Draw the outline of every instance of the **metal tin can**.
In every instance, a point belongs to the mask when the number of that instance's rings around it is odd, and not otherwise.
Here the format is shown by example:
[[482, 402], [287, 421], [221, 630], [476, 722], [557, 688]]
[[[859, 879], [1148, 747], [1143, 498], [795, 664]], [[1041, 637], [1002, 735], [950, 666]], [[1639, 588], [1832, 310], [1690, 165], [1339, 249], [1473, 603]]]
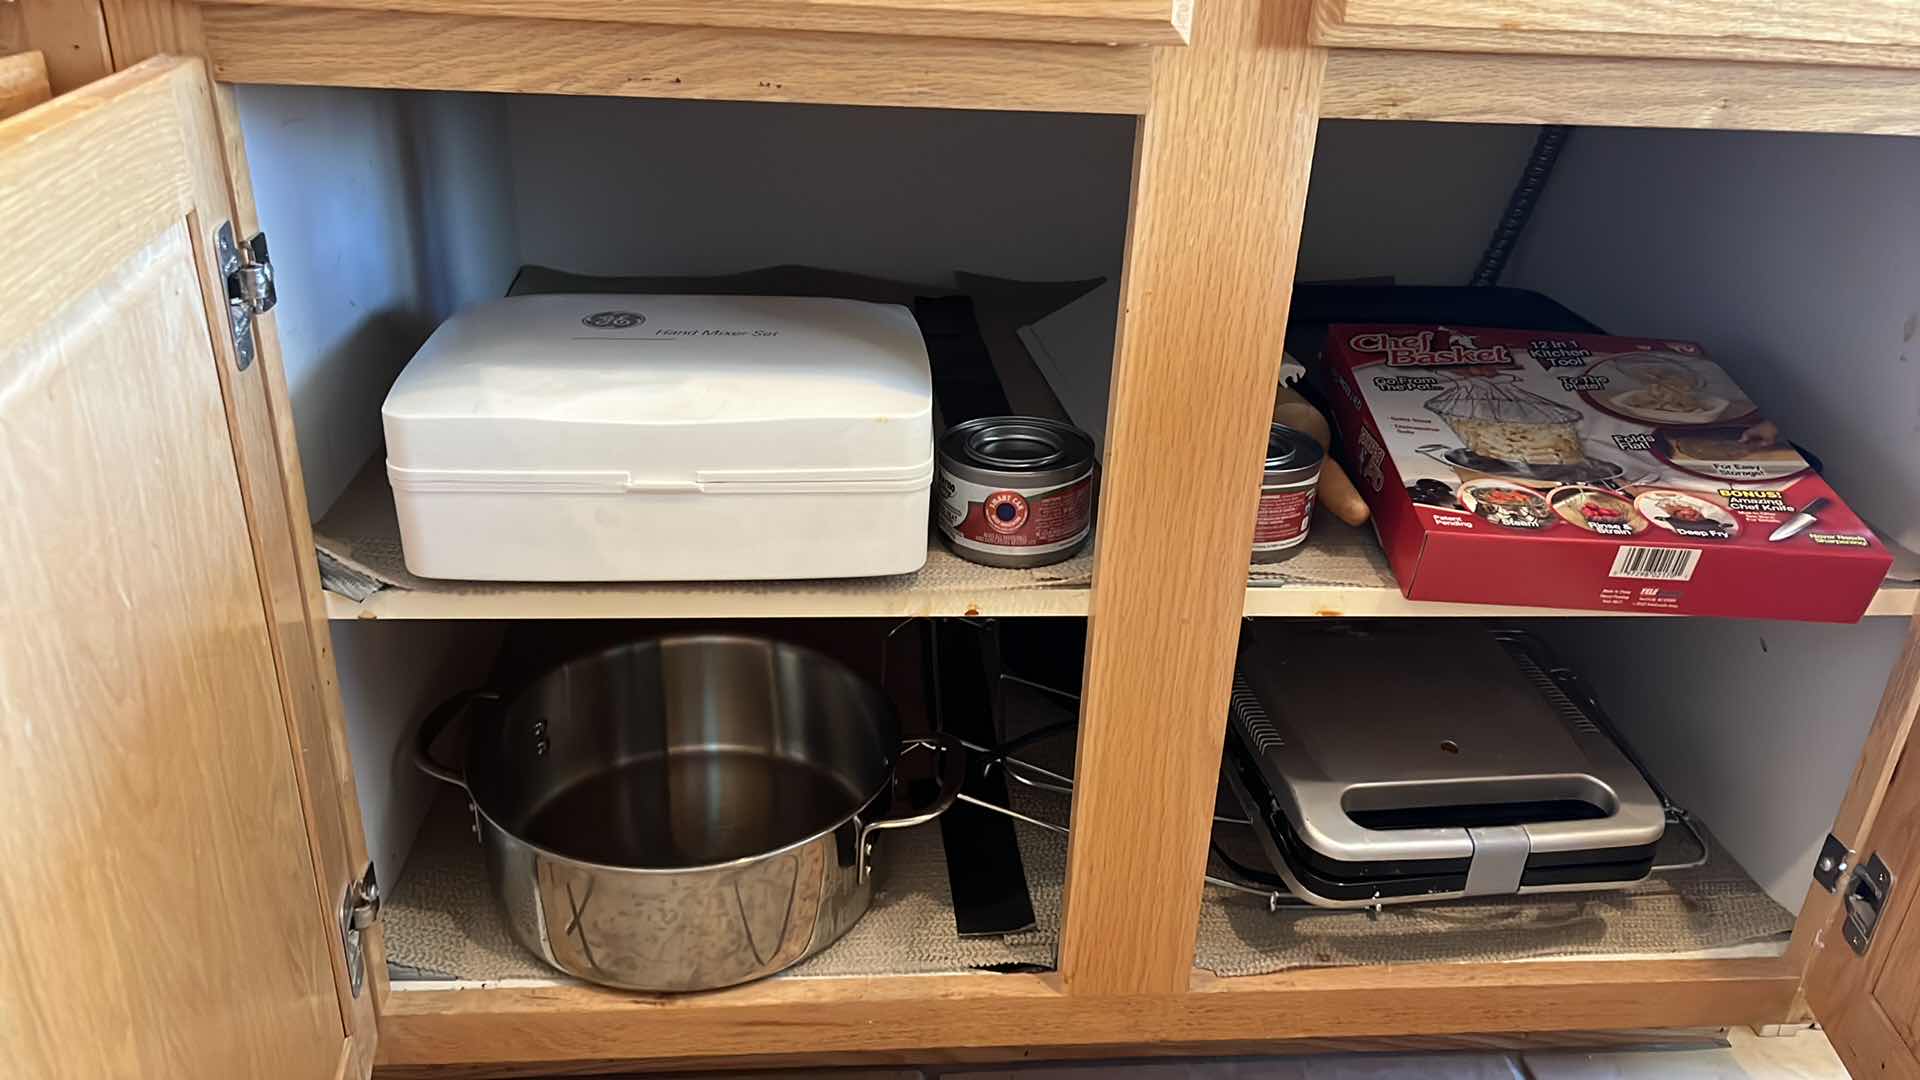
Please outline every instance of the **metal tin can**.
[[974, 419], [950, 428], [938, 442], [937, 521], [949, 547], [962, 558], [987, 565], [1012, 568], [1041, 566], [1071, 558], [1084, 544], [1091, 530], [1094, 443], [1086, 433], [1068, 424], [1044, 418], [1007, 416]]
[[1310, 528], [1319, 474], [1325, 451], [1310, 435], [1277, 423], [1271, 425], [1251, 556], [1254, 563], [1272, 563], [1286, 560], [1302, 550]]

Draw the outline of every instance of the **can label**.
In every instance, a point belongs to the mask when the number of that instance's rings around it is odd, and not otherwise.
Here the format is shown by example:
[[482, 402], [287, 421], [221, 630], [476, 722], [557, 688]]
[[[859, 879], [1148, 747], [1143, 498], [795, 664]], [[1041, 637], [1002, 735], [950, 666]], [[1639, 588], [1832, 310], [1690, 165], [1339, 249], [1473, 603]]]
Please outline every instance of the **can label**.
[[1307, 537], [1315, 501], [1316, 484], [1309, 482], [1304, 485], [1284, 488], [1263, 488], [1258, 505], [1254, 534], [1253, 551], [1258, 552], [1280, 551], [1302, 543]]
[[1040, 555], [1069, 549], [1083, 541], [1090, 528], [1092, 474], [1058, 488], [1040, 491], [985, 486], [941, 472], [939, 486], [939, 522], [944, 535], [957, 546], [987, 552], [1004, 552], [1011, 550]]

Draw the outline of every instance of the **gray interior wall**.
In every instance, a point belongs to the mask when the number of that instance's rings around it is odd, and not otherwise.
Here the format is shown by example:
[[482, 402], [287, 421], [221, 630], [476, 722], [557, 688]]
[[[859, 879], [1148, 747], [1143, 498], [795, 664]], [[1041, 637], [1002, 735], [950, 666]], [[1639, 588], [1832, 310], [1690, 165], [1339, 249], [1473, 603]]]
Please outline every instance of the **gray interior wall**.
[[[1701, 340], [1787, 433], [1823, 458], [1828, 478], [1852, 506], [1907, 547], [1920, 547], [1920, 185], [1920, 142], [1881, 137], [1582, 128], [1571, 139], [1506, 282], [1546, 292], [1616, 333]], [[1657, 773], [1719, 830], [1731, 850], [1777, 899], [1797, 907], [1810, 865], [1859, 753], [1906, 621], [1885, 617], [1852, 628], [1691, 620], [1631, 621], [1564, 630], [1595, 670], [1605, 672], [1622, 721], [1633, 725]]]
[[1464, 285], [1472, 273], [1530, 152], [1537, 129], [1525, 126], [1327, 120], [1321, 123], [1303, 230], [1297, 277], [1305, 281], [1390, 275], [1403, 285]]
[[[276, 318], [311, 511], [317, 519], [381, 446], [380, 406], [392, 380], [432, 328], [456, 307], [505, 290], [515, 258], [502, 107], [498, 97], [347, 89], [240, 86], [237, 93], [259, 215], [270, 242], [279, 293]], [[431, 782], [407, 765], [404, 738], [413, 721], [441, 695], [480, 679], [499, 631], [488, 624], [415, 624], [407, 626], [334, 622], [332, 636], [369, 849], [381, 881], [395, 881], [428, 803]]]
[[1580, 128], [1570, 141], [1509, 275], [1509, 283], [1547, 292], [1617, 334], [1690, 338], [1702, 342], [1785, 431], [1824, 459], [1827, 476], [1852, 507], [1908, 549], [1920, 551], [1920, 183], [1920, 141], [1892, 137]]
[[[572, 98], [528, 96], [508, 98], [516, 219], [524, 259], [589, 273], [723, 273], [776, 262], [794, 262], [936, 284], [957, 269], [1017, 278], [1060, 279], [1118, 275], [1124, 243], [1135, 123], [1127, 117]], [[1417, 284], [1465, 283], [1527, 155], [1535, 130], [1529, 127], [1327, 121], [1321, 125], [1299, 265], [1304, 280], [1386, 274]]]
[[1073, 279], [1116, 273], [1123, 246], [1134, 124], [1128, 117], [527, 96], [508, 99], [518, 231], [525, 260], [586, 273], [724, 273], [776, 263], [799, 263], [935, 285], [947, 284], [954, 269], [1032, 279]]
[[1615, 724], [1674, 800], [1694, 813], [1774, 900], [1797, 912], [1804, 897], [1814, 859], [1833, 821], [1907, 628], [1904, 618], [1872, 618], [1851, 626], [1717, 619], [1545, 619], [1532, 626], [1589, 682]]

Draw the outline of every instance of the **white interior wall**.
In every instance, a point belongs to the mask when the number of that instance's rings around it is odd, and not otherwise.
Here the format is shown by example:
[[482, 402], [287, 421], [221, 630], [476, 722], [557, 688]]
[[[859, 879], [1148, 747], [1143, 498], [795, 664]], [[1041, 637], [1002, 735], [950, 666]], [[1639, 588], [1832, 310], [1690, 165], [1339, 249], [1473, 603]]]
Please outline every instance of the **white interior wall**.
[[1710, 619], [1578, 619], [1543, 621], [1532, 626], [1591, 684], [1610, 717], [1674, 800], [1691, 811], [1776, 901], [1796, 912], [1802, 903], [1816, 854], [1831, 826], [1905, 633], [1906, 619], [1872, 618], [1852, 626]]
[[1910, 550], [1920, 550], [1920, 184], [1920, 141], [1892, 137], [1582, 128], [1571, 138], [1508, 276], [1508, 283], [1546, 292], [1617, 334], [1698, 339], [1786, 431], [1824, 459], [1827, 477], [1854, 509]]
[[[1618, 334], [1690, 338], [1704, 343], [1787, 433], [1824, 459], [1828, 479], [1856, 509], [1909, 548], [1920, 547], [1920, 192], [1920, 143], [1880, 137], [1582, 128], [1574, 134], [1508, 274], [1507, 283], [1543, 291]], [[1603, 687], [1677, 797], [1692, 802], [1748, 869], [1781, 901], [1795, 907], [1858, 753], [1905, 624], [1903, 619], [1872, 619], [1850, 628], [1687, 620], [1634, 623], [1630, 630], [1599, 626], [1573, 635], [1593, 670], [1634, 672]]]
[[[269, 238], [278, 289], [277, 321], [311, 513], [318, 518], [381, 445], [380, 405], [392, 380], [433, 327], [456, 307], [505, 290], [515, 259], [501, 103], [487, 95], [424, 94], [348, 89], [241, 86], [237, 94], [260, 219]], [[395, 881], [427, 806], [432, 782], [411, 768], [402, 745], [413, 721], [442, 695], [482, 677], [499, 630], [487, 624], [418, 624], [407, 626], [335, 622], [332, 635], [369, 848], [381, 882]]]

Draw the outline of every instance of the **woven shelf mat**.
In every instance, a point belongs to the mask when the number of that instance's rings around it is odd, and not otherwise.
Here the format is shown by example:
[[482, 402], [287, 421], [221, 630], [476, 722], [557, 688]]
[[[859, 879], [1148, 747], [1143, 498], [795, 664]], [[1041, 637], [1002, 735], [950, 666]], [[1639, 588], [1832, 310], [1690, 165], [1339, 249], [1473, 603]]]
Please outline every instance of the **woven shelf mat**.
[[[1718, 848], [1701, 868], [1664, 874], [1624, 890], [1493, 898], [1388, 907], [1380, 912], [1284, 909], [1271, 913], [1259, 899], [1208, 887], [1200, 911], [1196, 966], [1220, 976], [1264, 974], [1298, 967], [1423, 962], [1491, 962], [1559, 957], [1688, 953], [1780, 938], [1792, 929], [1793, 919]], [[1053, 964], [1067, 848], [1064, 839], [1027, 826], [1018, 830], [1038, 922], [1031, 931], [1002, 938], [957, 937], [938, 827], [894, 831], [882, 839], [879, 887], [871, 909], [838, 943], [790, 972], [788, 976], [841, 977], [947, 973], [1012, 965]], [[487, 980], [561, 977], [511, 939], [490, 889], [463, 799], [451, 792], [437, 803], [383, 912], [388, 955], [396, 978]], [[1015, 808], [1049, 820], [1066, 820], [1066, 798], [1014, 786]], [[1246, 828], [1222, 824], [1217, 831], [1228, 852], [1250, 865], [1264, 865]], [[1661, 858], [1680, 858], [1688, 841], [1671, 835]]]

